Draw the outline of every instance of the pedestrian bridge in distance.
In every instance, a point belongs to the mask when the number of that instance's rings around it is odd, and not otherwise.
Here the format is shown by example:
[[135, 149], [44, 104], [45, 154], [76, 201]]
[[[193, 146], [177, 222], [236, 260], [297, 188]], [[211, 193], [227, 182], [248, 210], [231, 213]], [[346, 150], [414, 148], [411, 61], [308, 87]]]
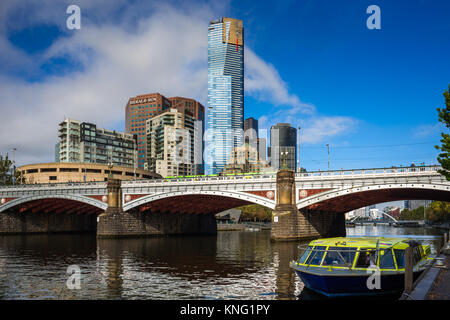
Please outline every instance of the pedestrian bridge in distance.
[[[1, 217], [15, 213], [22, 216], [46, 214], [57, 220], [56, 215], [97, 216], [111, 206], [112, 196], [117, 198], [114, 206], [121, 208], [121, 212], [146, 215], [158, 213], [160, 221], [166, 215], [213, 216], [220, 211], [248, 204], [258, 204], [274, 210], [280, 202], [281, 191], [284, 187], [277, 179], [277, 174], [258, 174], [252, 175], [210, 176], [153, 180], [121, 181], [114, 192], [108, 189], [108, 182], [66, 183], [58, 183], [23, 185], [0, 187], [0, 225], [11, 223]], [[365, 206], [389, 201], [418, 199], [427, 200], [450, 200], [450, 183], [439, 172], [440, 166], [422, 166], [420, 167], [380, 168], [292, 173], [292, 180], [289, 186], [292, 190], [289, 200], [296, 209], [309, 215], [340, 214]], [[4, 227], [0, 227], [0, 233], [4, 231]]]

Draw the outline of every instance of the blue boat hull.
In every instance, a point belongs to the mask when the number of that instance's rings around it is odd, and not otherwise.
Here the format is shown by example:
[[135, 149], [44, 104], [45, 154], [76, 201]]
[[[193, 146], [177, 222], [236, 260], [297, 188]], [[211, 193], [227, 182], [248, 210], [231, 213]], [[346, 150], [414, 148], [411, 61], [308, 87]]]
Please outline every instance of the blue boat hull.
[[[380, 284], [380, 289], [369, 289], [367, 285], [367, 280], [370, 275], [352, 276], [332, 276], [311, 274], [296, 270], [297, 275], [299, 276], [306, 287], [329, 297], [366, 295], [379, 295], [390, 294], [400, 292], [404, 289], [404, 274], [381, 275]], [[418, 277], [420, 273], [414, 273], [414, 278]]]

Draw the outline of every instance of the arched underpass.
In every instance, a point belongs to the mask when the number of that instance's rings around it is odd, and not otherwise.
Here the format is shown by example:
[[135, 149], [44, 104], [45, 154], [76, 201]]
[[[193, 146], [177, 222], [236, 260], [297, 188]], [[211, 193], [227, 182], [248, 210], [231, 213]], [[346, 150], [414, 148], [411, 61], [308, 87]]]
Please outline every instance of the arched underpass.
[[86, 232], [95, 233], [97, 229], [97, 217], [103, 210], [96, 206], [79, 201], [65, 198], [43, 198], [27, 201], [16, 201], [19, 203], [0, 212], [0, 233], [4, 234], [27, 233], [48, 233], [71, 232]]
[[309, 205], [299, 205], [300, 209], [302, 209], [314, 212], [327, 212], [344, 213], [367, 206], [386, 202], [404, 200], [426, 200], [449, 201], [450, 197], [450, 192], [442, 190], [419, 188], [392, 188], [388, 189], [372, 190], [356, 192], [335, 196], [331, 192], [329, 199], [321, 200]]
[[178, 213], [187, 214], [215, 214], [223, 211], [241, 206], [255, 204], [253, 202], [227, 197], [215, 195], [192, 194], [190, 195], [186, 195], [170, 197], [149, 202], [137, 207], [130, 209], [130, 211], [137, 210], [140, 212], [151, 214], [156, 212], [174, 214]]

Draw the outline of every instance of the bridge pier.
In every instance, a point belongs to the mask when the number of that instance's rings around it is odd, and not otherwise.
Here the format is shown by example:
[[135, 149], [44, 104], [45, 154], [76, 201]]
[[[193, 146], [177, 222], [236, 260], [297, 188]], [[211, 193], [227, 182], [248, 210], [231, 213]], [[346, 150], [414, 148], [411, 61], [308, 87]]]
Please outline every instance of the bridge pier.
[[287, 169], [280, 169], [277, 173], [277, 196], [276, 200], [277, 202], [272, 218], [271, 241], [305, 240], [323, 237], [345, 236], [345, 219], [344, 214], [329, 212], [313, 212], [305, 210], [298, 210], [296, 206], [295, 177], [294, 171]]
[[97, 238], [141, 237], [163, 235], [188, 234], [217, 234], [217, 228], [216, 220], [214, 214], [192, 214], [178, 213], [152, 212], [153, 213], [140, 212], [138, 208], [128, 211], [123, 211], [122, 204], [121, 181], [110, 179], [107, 184], [108, 192], [108, 209], [98, 217], [97, 234]]

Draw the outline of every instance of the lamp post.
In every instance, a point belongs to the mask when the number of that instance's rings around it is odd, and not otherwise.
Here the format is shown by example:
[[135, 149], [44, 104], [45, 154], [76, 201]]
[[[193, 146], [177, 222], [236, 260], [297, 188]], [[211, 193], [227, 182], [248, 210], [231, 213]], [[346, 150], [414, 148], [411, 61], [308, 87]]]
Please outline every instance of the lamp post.
[[288, 151], [283, 151], [285, 152], [281, 152], [281, 156], [283, 157], [283, 163], [281, 167], [282, 169], [286, 169], [288, 168], [287, 165], [287, 161]]
[[15, 170], [16, 166], [15, 161], [15, 153], [17, 149], [15, 148], [13, 148], [13, 178], [12, 176], [13, 185], [15, 185], [15, 175], [16, 177]]
[[296, 172], [300, 172], [301, 171], [299, 159], [300, 159], [300, 132], [301, 128], [302, 127], [298, 126], [298, 135], [297, 150], [298, 148], [297, 153], [297, 163], [298, 171]]
[[330, 157], [329, 144], [326, 144], [328, 151], [328, 171], [330, 171]]

